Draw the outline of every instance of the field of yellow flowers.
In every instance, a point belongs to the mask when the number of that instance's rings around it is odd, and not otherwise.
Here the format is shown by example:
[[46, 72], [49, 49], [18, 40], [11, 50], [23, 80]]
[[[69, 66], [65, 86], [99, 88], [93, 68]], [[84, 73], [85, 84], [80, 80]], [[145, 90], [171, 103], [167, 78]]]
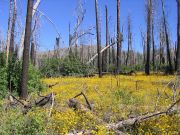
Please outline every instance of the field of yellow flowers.
[[[52, 92], [56, 92], [55, 105], [53, 109], [50, 125], [48, 125], [49, 131], [51, 131], [55, 134], [66, 134], [75, 131], [90, 130], [94, 134], [104, 135], [105, 134], [116, 134], [112, 131], [108, 131], [104, 123], [115, 123], [121, 120], [126, 119], [130, 117], [135, 117], [149, 112], [160, 111], [167, 109], [173, 102], [173, 93], [172, 86], [170, 82], [176, 80], [175, 76], [154, 75], [146, 76], [142, 73], [138, 73], [137, 75], [131, 76], [127, 76], [121, 75], [117, 76], [111, 75], [104, 76], [103, 78], [93, 77], [89, 78], [77, 77], [69, 77], [55, 78], [43, 79], [43, 82], [49, 85], [56, 84], [55, 86], [44, 92], [44, 94]], [[154, 118], [139, 125], [137, 130], [138, 134], [180, 134], [180, 120], [179, 116], [171, 116], [162, 116], [158, 118]], [[93, 111], [84, 111], [80, 110], [76, 111], [68, 107], [68, 100], [73, 97], [80, 93], [80, 92], [84, 92], [87, 97], [93, 106]], [[83, 97], [76, 98], [86, 107], [86, 103]], [[176, 99], [180, 96], [177, 89]], [[131, 131], [127, 131], [131, 134], [134, 133]]]

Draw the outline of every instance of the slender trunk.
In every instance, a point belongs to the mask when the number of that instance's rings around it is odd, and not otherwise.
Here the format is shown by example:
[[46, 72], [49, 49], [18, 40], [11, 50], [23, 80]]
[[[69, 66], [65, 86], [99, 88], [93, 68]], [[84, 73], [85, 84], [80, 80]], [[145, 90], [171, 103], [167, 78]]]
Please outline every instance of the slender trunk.
[[[116, 59], [114, 46], [112, 46], [112, 64], [115, 65], [116, 63]], [[114, 42], [114, 41], [113, 40], [113, 42]]]
[[117, 74], [120, 72], [121, 58], [121, 40], [120, 25], [120, 0], [117, 0], [117, 57], [116, 55], [117, 59], [117, 72], [116, 70]]
[[152, 55], [152, 61], [153, 67], [153, 71], [155, 71], [155, 47], [154, 34], [154, 18], [152, 16], [152, 50], [153, 48], [152, 52], [153, 50]]
[[56, 45], [55, 49], [56, 53], [56, 58], [59, 58], [59, 50], [60, 38], [58, 36], [56, 39]]
[[14, 46], [15, 42], [14, 44], [15, 32], [15, 28], [17, 13], [16, 4], [16, 0], [14, 0], [14, 9], [12, 22], [11, 35], [10, 44], [9, 51], [10, 57], [14, 52], [14, 48], [15, 44]]
[[125, 61], [126, 67], [128, 64], [128, 62], [130, 54], [130, 46], [133, 46], [131, 45], [132, 43], [132, 39], [131, 26], [131, 19], [129, 15], [128, 17], [128, 44], [127, 57]]
[[12, 12], [13, 8], [12, 10], [13, 6], [13, 0], [10, 0], [10, 6], [9, 13], [8, 26], [7, 40], [6, 43], [6, 66], [8, 64], [9, 54], [9, 49], [11, 37], [11, 26], [12, 16]]
[[96, 12], [95, 10], [96, 14], [96, 27], [97, 41], [97, 46], [98, 60], [98, 66], [99, 76], [101, 79], [102, 75], [102, 65], [101, 52], [100, 54], [101, 48], [101, 41], [100, 28], [99, 23], [100, 25], [99, 21], [99, 17], [98, 6], [98, 0], [95, 0], [95, 6]]
[[[106, 14], [106, 48], [109, 44], [109, 27], [108, 22], [109, 24], [108, 19], [108, 8], [109, 7], [105, 6]], [[105, 53], [105, 63], [106, 61], [105, 65], [106, 63], [105, 67], [106, 65], [105, 69], [106, 73], [108, 70], [108, 66], [109, 68], [108, 63], [109, 63], [108, 60], [108, 55], [110, 48], [106, 50]]]
[[27, 12], [26, 19], [25, 37], [24, 42], [23, 60], [22, 67], [21, 85], [21, 92], [20, 96], [22, 99], [26, 99], [28, 95], [28, 86], [27, 88], [28, 80], [28, 76], [29, 60], [29, 51], [30, 45], [31, 31], [32, 17], [33, 5], [33, 1], [35, 0], [28, 0]]
[[71, 35], [70, 31], [71, 33], [71, 26], [69, 22], [69, 56], [72, 56], [72, 49], [71, 42], [72, 40]]
[[31, 62], [35, 67], [35, 45], [33, 41], [31, 44], [31, 51], [30, 54]]
[[75, 55], [77, 59], [78, 57], [78, 46], [76, 42], [75, 47]]
[[164, 2], [165, 1], [161, 0], [162, 4], [163, 16], [163, 23], [165, 31], [165, 35], [166, 39], [165, 37], [166, 41], [167, 49], [166, 47], [167, 51], [167, 60], [169, 65], [168, 69], [167, 69], [169, 74], [173, 74], [173, 68], [171, 58], [170, 48], [169, 39], [167, 28], [167, 24], [165, 15]]
[[90, 50], [90, 46], [88, 46], [88, 56], [87, 60], [89, 61], [91, 57]]
[[[111, 57], [111, 46], [109, 49], [109, 57], [108, 55], [109, 59], [109, 66], [112, 62]], [[110, 43], [110, 35], [109, 37], [109, 45]]]
[[[20, 42], [20, 46], [18, 52], [18, 59], [22, 59], [23, 52], [24, 46], [25, 32], [25, 30], [23, 30], [23, 31]], [[34, 16], [37, 9], [40, 4], [41, 0], [36, 0], [36, 2], [33, 7], [32, 16]]]
[[145, 71], [146, 75], [149, 75], [150, 73], [150, 52], [151, 38], [151, 24], [152, 20], [151, 22], [152, 17], [151, 19], [152, 15], [152, 1], [150, 0], [148, 0], [148, 4], [147, 9], [148, 7], [147, 12], [147, 55], [146, 60]]
[[81, 54], [80, 58], [83, 64], [84, 62], [84, 45], [82, 43], [81, 48]]
[[177, 70], [180, 74], [180, 0], [177, 0], [178, 12], [178, 18], [177, 29], [178, 27], [177, 32], [177, 47], [176, 60], [176, 72]]

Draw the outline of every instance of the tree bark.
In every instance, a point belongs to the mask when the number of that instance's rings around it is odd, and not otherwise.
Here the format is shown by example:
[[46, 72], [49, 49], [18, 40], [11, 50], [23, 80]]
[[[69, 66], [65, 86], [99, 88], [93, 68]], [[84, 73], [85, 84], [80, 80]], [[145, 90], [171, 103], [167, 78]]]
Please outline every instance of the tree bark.
[[179, 74], [180, 72], [180, 0], [177, 0], [177, 5], [178, 13], [178, 17], [177, 30], [177, 46], [176, 59], [176, 70]]
[[[20, 42], [20, 46], [18, 50], [18, 59], [22, 59], [22, 57], [24, 46], [25, 32], [25, 30], [23, 30], [23, 31]], [[33, 7], [32, 16], [34, 16], [37, 9], [41, 1], [42, 0], [37, 0]]]
[[26, 99], [28, 95], [28, 89], [27, 85], [28, 81], [28, 76], [29, 60], [29, 50], [30, 46], [31, 30], [32, 19], [33, 5], [33, 1], [35, 0], [28, 0], [27, 10], [26, 21], [25, 35], [24, 44], [23, 59], [22, 67], [21, 86], [21, 91], [20, 96], [22, 99]]
[[31, 62], [33, 65], [34, 67], [35, 65], [35, 43], [33, 41], [31, 44], [31, 50], [30, 54]]
[[162, 0], [161, 1], [162, 5], [163, 17], [163, 23], [165, 31], [165, 33], [166, 39], [165, 37], [167, 48], [166, 47], [167, 51], [167, 55], [168, 65], [169, 63], [168, 69], [167, 69], [169, 74], [173, 74], [173, 68], [171, 58], [170, 48], [169, 39], [167, 28], [167, 23], [165, 15], [164, 1]]
[[120, 0], [117, 0], [117, 75], [120, 71], [121, 59], [121, 40], [120, 25]]
[[152, 24], [151, 26], [152, 20], [151, 22], [152, 16], [152, 0], [148, 0], [147, 11], [147, 53], [146, 60], [145, 71], [146, 75], [149, 75], [150, 73], [150, 52], [151, 38], [151, 28]]
[[9, 53], [10, 57], [12, 55], [14, 51], [14, 48], [15, 44], [14, 46], [15, 42], [14, 44], [15, 33], [15, 29], [16, 21], [17, 13], [16, 4], [16, 0], [14, 0], [14, 8], [12, 22], [11, 35], [10, 42]]
[[[105, 8], [106, 12], [106, 48], [109, 44], [109, 27], [108, 22], [109, 24], [108, 19], [109, 15], [108, 14], [108, 8], [106, 4]], [[108, 66], [109, 68], [108, 63], [109, 65], [108, 58], [108, 53], [110, 48], [108, 48], [105, 52], [105, 61], [106, 63], [105, 67], [106, 65], [105, 69], [106, 73], [108, 70]]]
[[11, 28], [12, 16], [12, 12], [13, 8], [12, 10], [13, 6], [13, 0], [10, 0], [10, 7], [9, 12], [8, 25], [8, 31], [7, 35], [6, 48], [6, 66], [8, 64], [9, 54], [9, 49], [11, 37]]
[[100, 79], [102, 76], [102, 65], [101, 52], [100, 54], [101, 48], [101, 39], [100, 28], [99, 24], [100, 24], [99, 16], [98, 5], [98, 0], [95, 0], [95, 6], [96, 12], [95, 10], [96, 14], [96, 27], [97, 41], [97, 46], [98, 60], [98, 69]]
[[[128, 19], [128, 47], [127, 56], [125, 62], [125, 63], [127, 67], [130, 56], [130, 48], [132, 49], [132, 37], [131, 26], [131, 18], [129, 14]], [[131, 49], [131, 53], [132, 51]], [[131, 59], [130, 60], [131, 62]]]
[[152, 53], [152, 59], [153, 71], [155, 71], [155, 47], [154, 34], [154, 16], [152, 14], [152, 50], [153, 48]]

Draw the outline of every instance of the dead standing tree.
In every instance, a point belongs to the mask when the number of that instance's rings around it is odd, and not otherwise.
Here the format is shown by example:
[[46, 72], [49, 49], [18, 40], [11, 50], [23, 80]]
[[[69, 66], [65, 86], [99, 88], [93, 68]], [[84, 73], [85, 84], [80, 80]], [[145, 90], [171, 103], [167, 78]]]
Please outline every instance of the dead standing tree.
[[72, 54], [72, 47], [75, 45], [77, 45], [78, 38], [79, 39], [84, 36], [87, 35], [93, 35], [90, 31], [95, 27], [89, 27], [89, 28], [85, 30], [81, 30], [80, 28], [83, 22], [85, 17], [86, 11], [84, 8], [84, 4], [83, 4], [82, 0], [79, 0], [79, 2], [78, 6], [76, 10], [77, 10], [77, 19], [76, 23], [77, 22], [75, 26], [72, 35], [71, 32], [71, 27], [69, 23], [69, 53]]
[[162, 7], [163, 17], [163, 24], [165, 32], [165, 37], [167, 48], [166, 46], [167, 52], [167, 60], [168, 62], [167, 73], [172, 74], [173, 74], [173, 68], [171, 59], [170, 46], [168, 32], [167, 26], [167, 22], [165, 14], [164, 0], [161, 0]]
[[147, 0], [146, 11], [147, 9], [147, 53], [146, 51], [147, 55], [146, 58], [145, 71], [146, 75], [149, 75], [150, 73], [150, 53], [151, 39], [151, 28], [152, 24], [151, 26], [152, 20], [152, 0]]
[[152, 42], [152, 59], [153, 71], [155, 71], [155, 46], [154, 33], [154, 17], [155, 19], [154, 14], [154, 9], [155, 11], [154, 6], [154, 1], [152, 4], [152, 24], [151, 22], [152, 28], [151, 26], [152, 30], [151, 32], [152, 36], [151, 34]]
[[176, 59], [176, 72], [177, 70], [179, 74], [180, 72], [180, 0], [177, 0], [177, 6], [178, 12], [177, 10], [178, 14], [178, 18], [177, 29], [177, 46]]
[[116, 70], [117, 74], [120, 72], [121, 58], [121, 39], [120, 24], [120, 0], [117, 0], [117, 72]]
[[[126, 67], [128, 64], [129, 59], [131, 61], [132, 57], [132, 24], [131, 17], [132, 16], [128, 15], [128, 45], [127, 56], [125, 61]], [[130, 63], [131, 63], [131, 62], [130, 62]]]
[[[108, 8], [106, 4], [105, 8], [106, 12], [106, 48], [109, 44], [109, 25], [108, 16], [109, 18], [108, 12]], [[106, 73], [108, 70], [108, 66], [109, 68], [108, 63], [109, 63], [108, 60], [108, 55], [111, 55], [107, 53], [109, 53], [109, 50], [106, 50], [105, 53], [105, 69]]]
[[[24, 46], [25, 33], [25, 29], [24, 29], [21, 37], [20, 44], [18, 51], [18, 59], [22, 59], [22, 57]], [[33, 7], [32, 18], [34, 16], [41, 1], [42, 0], [37, 0]], [[53, 22], [48, 18], [47, 17], [48, 16], [45, 16], [46, 15], [41, 12], [39, 11], [37, 12], [42, 13], [40, 14], [46, 17], [50, 22]]]
[[33, 1], [35, 0], [28, 0], [27, 10], [26, 21], [25, 33], [24, 46], [23, 57], [22, 70], [21, 83], [20, 92], [20, 96], [22, 99], [26, 99], [28, 95], [27, 85], [28, 81], [28, 76], [29, 60], [29, 52], [30, 46], [31, 30], [32, 19], [33, 7]]
[[102, 76], [102, 65], [101, 52], [100, 53], [101, 49], [101, 41], [100, 26], [99, 14], [98, 9], [98, 0], [95, 0], [95, 6], [96, 20], [96, 27], [97, 41], [97, 46], [98, 60], [98, 69], [100, 79]]
[[8, 26], [7, 40], [6, 43], [6, 66], [8, 63], [9, 53], [9, 49], [11, 37], [11, 29], [12, 25], [11, 27], [12, 22], [11, 24], [12, 20], [12, 16], [13, 12], [12, 13], [13, 7], [13, 0], [10, 0], [10, 6], [9, 13]]
[[142, 44], [143, 50], [143, 64], [147, 63], [146, 62], [146, 36], [144, 32], [140, 29], [141, 35]]
[[15, 27], [16, 23], [17, 13], [16, 0], [14, 0], [14, 6], [13, 15], [12, 22], [11, 33], [10, 44], [9, 48], [9, 52], [10, 58], [14, 52], [14, 47], [15, 49], [14, 45], [15, 47], [15, 41], [14, 43], [15, 37]]

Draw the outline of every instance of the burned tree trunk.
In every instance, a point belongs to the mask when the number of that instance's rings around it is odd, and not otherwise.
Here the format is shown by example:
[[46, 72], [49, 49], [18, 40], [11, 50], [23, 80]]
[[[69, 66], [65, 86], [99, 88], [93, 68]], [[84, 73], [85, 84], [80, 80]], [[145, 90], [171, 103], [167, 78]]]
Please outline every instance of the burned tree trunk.
[[[128, 51], [127, 51], [127, 57], [126, 57], [126, 61], [125, 61], [126, 67], [128, 65], [129, 58], [132, 58], [130, 57], [130, 50], [132, 52], [132, 32], [131, 32], [131, 18], [130, 15], [128, 16]], [[130, 59], [130, 61], [132, 60]], [[130, 49], [131, 49], [131, 50]]]
[[69, 22], [69, 56], [72, 56], [72, 47], [71, 43], [72, 39], [71, 32], [71, 26]]
[[8, 25], [8, 31], [7, 35], [6, 48], [6, 66], [8, 64], [9, 54], [9, 49], [11, 37], [11, 26], [12, 16], [13, 4], [13, 0], [10, 0], [10, 7], [9, 12]]
[[154, 34], [154, 15], [152, 13], [152, 59], [153, 71], [155, 71], [155, 47]]
[[120, 71], [121, 59], [121, 40], [120, 25], [120, 0], [117, 0], [117, 57], [116, 55], [117, 59], [117, 73], [121, 72]]
[[166, 39], [165, 37], [167, 48], [166, 47], [167, 51], [167, 60], [169, 65], [167, 69], [167, 71], [169, 74], [173, 74], [173, 68], [171, 59], [170, 46], [168, 32], [167, 27], [167, 23], [165, 15], [164, 0], [161, 0], [162, 5], [163, 19], [163, 23], [165, 31], [165, 35]]
[[142, 41], [143, 53], [143, 64], [147, 63], [146, 62], [146, 43], [145, 38], [145, 34], [141, 29], [141, 37]]
[[[105, 8], [106, 12], [106, 48], [109, 44], [109, 27], [108, 22], [109, 24], [108, 19], [108, 8], [106, 4]], [[107, 73], [108, 69], [108, 62], [109, 64], [108, 59], [108, 53], [110, 48], [106, 50], [105, 53], [105, 70]]]
[[27, 10], [26, 21], [25, 35], [24, 44], [23, 58], [22, 69], [21, 84], [20, 91], [20, 93], [21, 91], [20, 96], [22, 99], [26, 99], [28, 95], [28, 90], [26, 89], [28, 89], [27, 85], [28, 81], [28, 76], [29, 60], [29, 51], [30, 45], [31, 31], [32, 17], [33, 5], [33, 1], [35, 0], [28, 0]]
[[15, 47], [14, 43], [15, 33], [15, 28], [17, 13], [16, 4], [16, 0], [14, 0], [14, 8], [12, 22], [11, 35], [10, 41], [9, 54], [11, 58], [11, 54], [12, 55], [14, 51], [14, 45]]
[[177, 0], [177, 5], [178, 13], [178, 17], [177, 30], [177, 46], [176, 59], [176, 72], [177, 70], [179, 74], [180, 72], [180, 0]]
[[31, 62], [33, 65], [34, 67], [35, 65], [35, 43], [33, 41], [31, 44], [31, 50], [30, 54]]
[[151, 22], [152, 18], [152, 0], [148, 0], [147, 9], [147, 53], [146, 60], [145, 71], [146, 75], [149, 75], [150, 73], [150, 53], [151, 39], [151, 27], [152, 25], [151, 24], [152, 20]]
[[95, 0], [95, 6], [96, 12], [95, 10], [96, 14], [96, 27], [97, 41], [97, 46], [98, 60], [98, 66], [99, 76], [101, 79], [102, 75], [102, 65], [101, 52], [100, 54], [101, 48], [101, 41], [100, 26], [99, 27], [100, 23], [99, 20], [100, 22], [99, 18], [98, 5], [98, 0]]

